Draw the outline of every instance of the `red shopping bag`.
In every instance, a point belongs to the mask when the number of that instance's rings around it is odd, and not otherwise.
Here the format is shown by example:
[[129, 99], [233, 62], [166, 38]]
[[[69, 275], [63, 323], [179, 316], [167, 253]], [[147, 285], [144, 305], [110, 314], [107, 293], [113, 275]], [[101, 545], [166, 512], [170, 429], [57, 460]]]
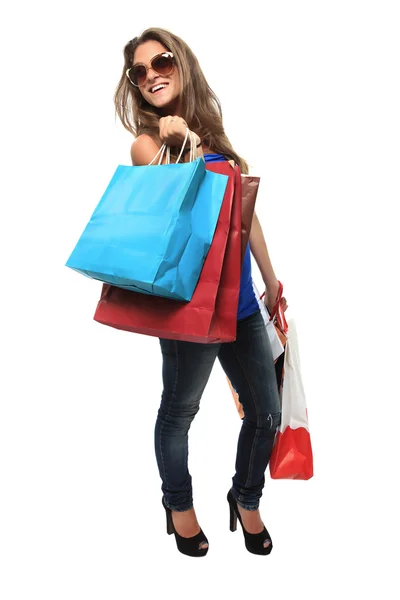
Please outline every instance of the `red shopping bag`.
[[245, 175], [241, 174], [242, 196], [242, 221], [241, 225], [242, 233], [241, 256], [241, 264], [243, 265], [244, 258], [250, 235], [255, 207], [260, 181], [260, 177], [249, 175]]
[[290, 320], [287, 326], [287, 338], [283, 358], [282, 379], [279, 387], [282, 415], [280, 428], [277, 432], [269, 464], [271, 479], [288, 479], [309, 480], [313, 475], [313, 456], [308, 421], [306, 400], [301, 377], [297, 337], [294, 321]]
[[[242, 224], [242, 212], [241, 208], [242, 194], [242, 181], [239, 166], [234, 166], [234, 192], [230, 228], [219, 286], [216, 301], [215, 310], [211, 324], [209, 336], [217, 341], [224, 342], [230, 342], [236, 340], [237, 316], [240, 286], [241, 268]], [[219, 162], [211, 163], [206, 167], [216, 172], [220, 172], [217, 165], [222, 165]]]
[[[207, 169], [230, 176], [212, 244], [204, 264], [200, 278], [191, 301], [187, 303], [133, 292], [105, 284], [93, 318], [98, 322], [119, 329], [158, 337], [203, 343], [213, 343], [221, 341], [233, 341], [236, 336], [236, 325], [238, 298], [240, 282], [240, 245], [241, 197], [240, 172], [238, 167], [233, 168], [228, 162], [207, 163]], [[220, 292], [225, 295], [228, 289], [233, 297], [229, 306], [224, 306], [216, 299]]]

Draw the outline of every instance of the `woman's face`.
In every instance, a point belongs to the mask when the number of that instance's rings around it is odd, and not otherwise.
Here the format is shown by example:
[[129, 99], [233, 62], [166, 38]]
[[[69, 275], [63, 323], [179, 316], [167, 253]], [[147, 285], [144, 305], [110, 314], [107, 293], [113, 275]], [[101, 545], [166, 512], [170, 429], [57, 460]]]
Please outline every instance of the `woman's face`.
[[[138, 46], [135, 51], [133, 61], [133, 65], [140, 63], [145, 65], [147, 69], [147, 76], [145, 81], [139, 88], [142, 95], [147, 102], [157, 108], [161, 114], [170, 115], [174, 115], [178, 114], [180, 89], [180, 79], [177, 67], [174, 65], [171, 73], [167, 76], [162, 76], [152, 69], [151, 64], [151, 59], [156, 55], [168, 51], [159, 41], [149, 40]], [[165, 86], [160, 89], [153, 91], [155, 87], [161, 85]]]

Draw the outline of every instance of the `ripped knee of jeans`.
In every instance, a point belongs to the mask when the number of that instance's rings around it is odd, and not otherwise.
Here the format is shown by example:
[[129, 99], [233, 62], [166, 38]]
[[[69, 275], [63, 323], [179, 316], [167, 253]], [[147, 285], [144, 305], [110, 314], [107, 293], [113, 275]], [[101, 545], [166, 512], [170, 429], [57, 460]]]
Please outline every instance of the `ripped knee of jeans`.
[[247, 416], [245, 412], [243, 420], [246, 425], [253, 428], [257, 428], [263, 430], [269, 437], [269, 434], [275, 435], [275, 433], [279, 427], [281, 423], [281, 411], [276, 413], [265, 413], [257, 416], [251, 417]]
[[268, 427], [269, 425], [269, 430], [275, 432], [279, 427], [281, 423], [281, 412], [276, 412], [278, 413], [270, 413], [268, 416], [264, 417], [264, 422]]

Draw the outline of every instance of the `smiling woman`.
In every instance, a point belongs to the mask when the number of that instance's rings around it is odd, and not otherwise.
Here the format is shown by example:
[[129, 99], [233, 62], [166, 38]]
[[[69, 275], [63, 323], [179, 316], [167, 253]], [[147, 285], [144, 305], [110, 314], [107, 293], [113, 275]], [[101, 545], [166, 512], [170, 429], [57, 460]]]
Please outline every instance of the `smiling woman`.
[[[166, 512], [168, 533], [174, 533], [178, 549], [189, 556], [205, 556], [208, 549], [208, 540], [199, 526], [193, 505], [191, 478], [188, 469], [188, 430], [199, 408], [200, 400], [217, 357], [239, 396], [245, 413], [237, 447], [236, 470], [228, 496], [231, 530], [235, 531], [238, 518], [242, 526], [246, 547], [251, 553], [267, 555], [272, 551], [272, 542], [258, 509], [265, 481], [264, 474], [268, 464], [280, 418], [280, 402], [271, 347], [252, 284], [250, 248], [248, 244], [243, 264], [240, 287], [236, 338], [235, 342], [205, 344], [160, 338], [163, 361], [163, 393], [155, 427], [155, 450], [163, 491], [162, 503]], [[186, 142], [189, 128], [206, 162], [234, 160], [243, 174], [249, 173], [246, 161], [235, 152], [224, 130], [219, 100], [209, 86], [194, 54], [182, 39], [163, 29], [148, 29], [141, 36], [130, 41], [124, 48], [125, 65], [115, 94], [116, 111], [125, 128], [136, 137], [130, 149], [133, 165], [149, 165], [163, 143], [171, 147], [174, 156]], [[251, 249], [266, 283], [266, 303], [271, 312], [277, 300], [279, 283], [273, 271], [259, 223], [255, 216], [250, 234]], [[189, 159], [186, 152], [183, 160]]]
[[[171, 156], [176, 159], [185, 136], [187, 126], [195, 135], [196, 143], [206, 152], [215, 152], [235, 161], [239, 166], [242, 173], [249, 173], [246, 161], [235, 152], [223, 128], [221, 107], [217, 97], [208, 84], [195, 55], [186, 43], [178, 37], [163, 29], [153, 28], [145, 31], [140, 36], [131, 40], [124, 48], [124, 68], [114, 96], [116, 111], [124, 127], [137, 138], [132, 147], [132, 160], [141, 160], [137, 153], [138, 146], [147, 149], [144, 159], [147, 164], [151, 161], [161, 144], [165, 142], [172, 146]], [[159, 118], [169, 116], [176, 117], [176, 121], [168, 120], [169, 128]], [[149, 155], [155, 150], [153, 156]]]

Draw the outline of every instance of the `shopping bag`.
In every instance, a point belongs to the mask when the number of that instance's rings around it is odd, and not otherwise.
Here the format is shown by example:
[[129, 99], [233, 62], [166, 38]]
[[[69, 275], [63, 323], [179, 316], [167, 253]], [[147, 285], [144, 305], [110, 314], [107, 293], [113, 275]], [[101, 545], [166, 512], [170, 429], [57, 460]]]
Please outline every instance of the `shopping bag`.
[[306, 401], [301, 375], [297, 335], [294, 320], [291, 319], [288, 324], [287, 340], [285, 345], [282, 382], [280, 387], [281, 407], [281, 424], [277, 432], [269, 464], [271, 479], [290, 479], [309, 480], [313, 475], [313, 456], [309, 428]]
[[250, 234], [254, 212], [260, 181], [260, 177], [241, 174], [242, 198], [242, 211], [241, 234], [241, 264], [243, 264], [245, 254]]
[[118, 166], [107, 188], [67, 262], [67, 266], [85, 275], [122, 288], [148, 294], [189, 301], [192, 297], [213, 238], [227, 183], [227, 176], [205, 170], [204, 159], [198, 158], [188, 163], [135, 166]]
[[[222, 174], [229, 177], [213, 241], [191, 301], [187, 303], [153, 296], [147, 296], [109, 285], [103, 285], [102, 293], [93, 318], [98, 322], [119, 329], [158, 337], [203, 343], [214, 343], [220, 341], [232, 341], [236, 335], [236, 325], [237, 307], [240, 279], [240, 235], [241, 203], [240, 172], [236, 166], [235, 170], [228, 162], [207, 163], [207, 171]], [[217, 296], [221, 279], [223, 283], [221, 289], [223, 294], [232, 294], [231, 306], [228, 317], [224, 309], [216, 312]]]
[[[241, 267], [241, 245], [242, 241], [241, 232], [242, 214], [243, 216], [242, 205], [243, 194], [242, 191], [242, 179], [239, 167], [235, 164], [234, 169], [234, 188], [233, 205], [228, 240], [224, 260], [216, 301], [215, 310], [210, 327], [209, 338], [221, 342], [231, 342], [236, 339], [237, 319], [239, 297], [240, 289]], [[214, 165], [222, 163], [212, 163], [208, 166], [213, 170], [218, 168]]]
[[[244, 258], [250, 234], [254, 212], [260, 181], [260, 177], [246, 174], [241, 174], [241, 190], [242, 188], [241, 205], [242, 209], [241, 216], [241, 265], [243, 265]], [[232, 160], [228, 160], [234, 169], [236, 163]]]
[[267, 307], [262, 299], [256, 286], [253, 280], [253, 289], [258, 302], [259, 306], [266, 328], [272, 351], [274, 361], [276, 361], [280, 355], [284, 352], [284, 345], [286, 341], [286, 337], [285, 335], [278, 325], [276, 321], [270, 314]]

